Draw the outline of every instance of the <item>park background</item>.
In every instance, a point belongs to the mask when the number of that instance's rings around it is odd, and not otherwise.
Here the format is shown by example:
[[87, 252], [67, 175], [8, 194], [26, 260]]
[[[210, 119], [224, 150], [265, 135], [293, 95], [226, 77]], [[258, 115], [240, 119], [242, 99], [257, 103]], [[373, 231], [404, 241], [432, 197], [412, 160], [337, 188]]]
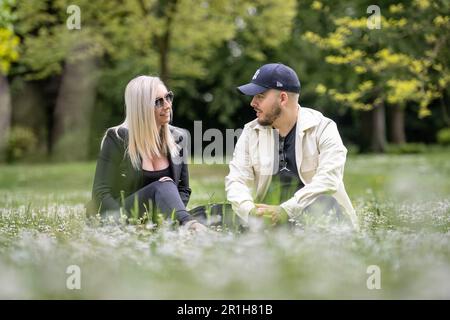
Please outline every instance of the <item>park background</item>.
[[[265, 298], [450, 298], [450, 167], [449, 72], [450, 2], [435, 0], [393, 1], [329, 1], [261, 0], [257, 1], [133, 0], [88, 1], [0, 0], [0, 298]], [[307, 226], [288, 232], [257, 224], [253, 232], [242, 234], [225, 228], [212, 235], [196, 235], [162, 225], [155, 229], [146, 223], [116, 226], [87, 224], [83, 205], [89, 200], [96, 158], [105, 128], [121, 123], [124, 116], [124, 88], [137, 74], [159, 75], [175, 94], [173, 125], [189, 129], [193, 137], [194, 121], [202, 121], [203, 132], [211, 127], [222, 131], [239, 128], [255, 117], [248, 98], [237, 94], [235, 87], [249, 81], [258, 67], [269, 62], [282, 62], [297, 71], [301, 82], [300, 105], [319, 110], [336, 122], [349, 153], [344, 182], [357, 212], [361, 231], [356, 234], [324, 227]], [[225, 200], [224, 186], [227, 164], [192, 164], [190, 172], [193, 192], [189, 207]], [[69, 265], [80, 266], [83, 276], [80, 289], [69, 289], [66, 283]], [[371, 265], [379, 266], [382, 273], [382, 288], [373, 288], [366, 282]]]
[[302, 85], [300, 104], [322, 111], [337, 122], [345, 144], [354, 152], [382, 151], [419, 152], [425, 149], [424, 144], [449, 143], [449, 34], [448, 1], [381, 1], [374, 10], [367, 1], [340, 2], [298, 1], [169, 1], [50, 1], [34, 0], [22, 1], [2, 0], [0, 22], [0, 102], [0, 143], [3, 159], [12, 162], [20, 160], [78, 160], [95, 159], [105, 129], [120, 123], [124, 117], [124, 88], [131, 79], [140, 74], [159, 75], [175, 93], [174, 124], [192, 130], [194, 120], [201, 120], [204, 128], [240, 128], [255, 117], [248, 98], [238, 95], [234, 87], [249, 81], [258, 67], [267, 62], [282, 62], [297, 71]]

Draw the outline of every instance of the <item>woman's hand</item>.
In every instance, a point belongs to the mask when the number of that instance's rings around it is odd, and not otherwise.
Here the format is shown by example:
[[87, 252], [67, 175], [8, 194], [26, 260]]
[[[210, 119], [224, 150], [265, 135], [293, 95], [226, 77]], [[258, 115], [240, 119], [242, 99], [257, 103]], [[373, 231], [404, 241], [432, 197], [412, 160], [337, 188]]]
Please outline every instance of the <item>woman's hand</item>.
[[191, 225], [190, 229], [194, 230], [196, 232], [205, 232], [209, 229], [206, 226], [198, 222], [196, 222]]
[[192, 221], [187, 222], [185, 226], [186, 226], [188, 230], [192, 230], [196, 232], [200, 232], [202, 233], [207, 231], [209, 229], [204, 225], [195, 220], [190, 220]]

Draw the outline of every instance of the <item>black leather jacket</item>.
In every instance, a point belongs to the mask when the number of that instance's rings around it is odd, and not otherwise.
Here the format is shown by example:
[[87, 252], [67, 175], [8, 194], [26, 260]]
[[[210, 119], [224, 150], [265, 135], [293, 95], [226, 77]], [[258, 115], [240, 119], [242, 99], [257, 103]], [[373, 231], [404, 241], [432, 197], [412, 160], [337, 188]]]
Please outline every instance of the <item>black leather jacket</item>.
[[[121, 192], [123, 191], [125, 198], [143, 187], [143, 174], [142, 170], [135, 170], [132, 165], [131, 161], [126, 150], [128, 143], [128, 130], [125, 128], [119, 128], [116, 133], [116, 128], [108, 128], [98, 157], [92, 193], [92, 200], [87, 206], [87, 214], [95, 214], [100, 211], [101, 212], [108, 210], [119, 210], [120, 206]], [[170, 126], [170, 130], [175, 140], [176, 144], [180, 146], [180, 153], [175, 157], [170, 157], [170, 163], [173, 180], [177, 186], [181, 199], [186, 206], [188, 202], [190, 195], [188, 167], [186, 162], [183, 158], [183, 149], [186, 145], [187, 141], [185, 130], [176, 127]]]

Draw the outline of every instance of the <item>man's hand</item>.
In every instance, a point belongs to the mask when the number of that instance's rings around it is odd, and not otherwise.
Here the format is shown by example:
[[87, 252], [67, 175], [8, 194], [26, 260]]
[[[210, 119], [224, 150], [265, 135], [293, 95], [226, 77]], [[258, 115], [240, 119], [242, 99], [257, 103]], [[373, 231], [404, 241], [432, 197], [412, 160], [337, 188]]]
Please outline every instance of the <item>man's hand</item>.
[[263, 204], [255, 204], [256, 208], [253, 212], [255, 216], [262, 217], [270, 217], [271, 219], [272, 224], [275, 225], [279, 223], [280, 222], [284, 222], [288, 220], [288, 216], [285, 210], [280, 206], [271, 205]]

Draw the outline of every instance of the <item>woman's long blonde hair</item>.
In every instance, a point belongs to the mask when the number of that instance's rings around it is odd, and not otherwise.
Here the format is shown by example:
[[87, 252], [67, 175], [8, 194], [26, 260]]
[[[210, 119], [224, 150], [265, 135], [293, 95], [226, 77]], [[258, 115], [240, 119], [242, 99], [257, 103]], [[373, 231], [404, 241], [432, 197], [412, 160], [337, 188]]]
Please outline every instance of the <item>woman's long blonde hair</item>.
[[123, 123], [116, 128], [124, 127], [128, 129], [128, 144], [127, 151], [134, 168], [139, 170], [142, 166], [141, 157], [147, 157], [151, 159], [155, 157], [174, 155], [179, 150], [170, 131], [168, 124], [162, 125], [160, 131], [158, 131], [154, 112], [157, 89], [160, 84], [164, 85], [159, 77], [143, 76], [138, 76], [130, 81], [125, 90], [125, 95], [126, 117]]

